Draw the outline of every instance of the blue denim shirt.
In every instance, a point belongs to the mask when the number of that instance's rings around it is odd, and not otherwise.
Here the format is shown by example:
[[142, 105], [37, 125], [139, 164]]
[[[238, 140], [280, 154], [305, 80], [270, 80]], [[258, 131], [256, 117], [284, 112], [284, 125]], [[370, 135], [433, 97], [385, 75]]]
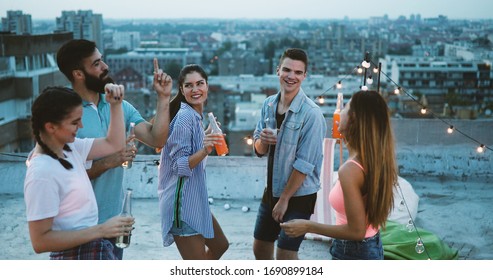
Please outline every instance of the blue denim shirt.
[[[320, 188], [320, 176], [323, 157], [323, 142], [326, 132], [326, 121], [319, 107], [311, 100], [306, 95], [300, 87], [300, 90], [293, 100], [288, 110], [278, 133], [277, 143], [275, 147], [273, 170], [273, 197], [280, 197], [294, 168], [307, 176], [300, 187], [293, 196], [302, 196], [316, 193]], [[272, 103], [276, 109], [280, 97], [280, 93], [269, 97], [264, 101], [261, 112], [261, 118], [257, 125], [253, 136], [255, 141], [260, 138], [260, 133], [265, 127], [264, 121], [268, 104]]]

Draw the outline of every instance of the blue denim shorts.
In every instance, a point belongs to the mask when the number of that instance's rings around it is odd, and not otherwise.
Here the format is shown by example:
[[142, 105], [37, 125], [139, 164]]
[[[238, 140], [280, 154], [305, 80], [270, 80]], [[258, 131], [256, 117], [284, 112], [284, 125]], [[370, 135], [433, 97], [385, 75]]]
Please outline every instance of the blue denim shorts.
[[196, 231], [186, 223], [182, 221], [181, 222], [181, 227], [177, 227], [175, 222], [169, 232], [169, 234], [175, 235], [178, 236], [185, 236], [183, 237], [198, 235], [200, 234]]
[[373, 236], [365, 239], [361, 241], [343, 240], [337, 239], [333, 239], [330, 251], [333, 260], [383, 260], [384, 258], [383, 245], [380, 236], [380, 232], [378, 232]]
[[[277, 239], [277, 247], [286, 250], [294, 251], [298, 251], [301, 244], [304, 238], [304, 235], [294, 238], [289, 237], [285, 233], [281, 228], [279, 223], [272, 218], [272, 212], [270, 206], [264, 203], [260, 203], [255, 226], [254, 234], [254, 238], [258, 240], [270, 242], [275, 242]], [[284, 221], [288, 221], [294, 219], [309, 219], [312, 214], [307, 214], [294, 211], [287, 211], [284, 216]]]

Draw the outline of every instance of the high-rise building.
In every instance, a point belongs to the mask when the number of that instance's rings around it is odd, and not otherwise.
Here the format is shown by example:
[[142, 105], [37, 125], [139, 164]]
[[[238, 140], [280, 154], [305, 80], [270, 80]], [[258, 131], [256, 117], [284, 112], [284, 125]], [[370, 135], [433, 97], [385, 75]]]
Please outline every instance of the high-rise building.
[[59, 47], [72, 38], [72, 33], [57, 33], [59, 34], [29, 35], [0, 34], [0, 136], [0, 152], [28, 152], [34, 147], [31, 135], [30, 116], [32, 103], [42, 90], [49, 86], [60, 85], [67, 85], [68, 81], [58, 69], [56, 62], [56, 53]]
[[73, 11], [62, 11], [62, 16], [56, 18], [56, 32], [73, 32], [74, 39], [84, 39], [94, 41], [102, 53], [104, 49], [102, 32], [103, 26], [103, 20], [101, 14], [95, 14], [90, 10], [78, 10], [77, 12]]
[[7, 17], [1, 19], [2, 23], [2, 32], [10, 32], [16, 34], [32, 34], [32, 22], [31, 15], [25, 14], [21, 11], [7, 11]]

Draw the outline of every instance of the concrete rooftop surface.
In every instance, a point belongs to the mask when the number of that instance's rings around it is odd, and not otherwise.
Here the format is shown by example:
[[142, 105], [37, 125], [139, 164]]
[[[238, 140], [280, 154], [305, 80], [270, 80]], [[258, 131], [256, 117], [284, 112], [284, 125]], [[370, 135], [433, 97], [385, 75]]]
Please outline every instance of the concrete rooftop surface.
[[[490, 215], [493, 211], [493, 191], [491, 184], [480, 182], [449, 180], [424, 180], [417, 178], [409, 180], [420, 198], [417, 217], [415, 221], [418, 227], [433, 232], [447, 244], [459, 251], [459, 260], [493, 260], [493, 220]], [[252, 244], [253, 240], [253, 231], [259, 200], [255, 199], [215, 199], [211, 206], [212, 211], [222, 227], [230, 243], [230, 248], [224, 255], [222, 259], [227, 260], [253, 260]], [[131, 242], [131, 246], [124, 251], [124, 259], [131, 260], [181, 260], [176, 246], [163, 247], [160, 230], [160, 221], [157, 198], [138, 198], [133, 200], [133, 212], [136, 222]], [[49, 258], [48, 253], [40, 254], [35, 254], [30, 243], [23, 198], [22, 194], [1, 194], [0, 199], [0, 237], [3, 241], [0, 247], [0, 260], [45, 260]], [[323, 260], [330, 259], [329, 248], [329, 243], [325, 241], [305, 240], [300, 248], [299, 257], [303, 260]], [[242, 211], [243, 206], [248, 206], [251, 210], [247, 212]], [[231, 207], [228, 211], [223, 207], [227, 202]]]
[[[400, 145], [397, 151], [397, 159], [399, 166], [399, 175], [408, 182], [418, 197], [415, 221], [417, 227], [432, 232], [449, 246], [458, 250], [460, 260], [493, 260], [493, 220], [490, 215], [493, 211], [493, 173], [493, 154], [488, 151], [483, 154], [478, 154], [468, 145], [444, 145], [412, 146]], [[266, 158], [229, 156], [225, 157], [211, 156], [207, 160], [207, 183], [209, 196], [215, 199], [210, 206], [230, 243], [229, 249], [223, 256], [222, 260], [253, 260], [254, 256], [252, 251], [254, 223], [266, 179]], [[181, 260], [176, 246], [163, 247], [160, 229], [160, 222], [157, 192], [158, 155], [138, 155], [131, 169], [127, 169], [124, 180], [124, 188], [133, 188], [133, 214], [136, 220], [130, 247], [125, 249], [124, 260]], [[26, 219], [23, 195], [23, 184], [25, 173], [25, 155], [20, 154], [11, 157], [1, 156], [0, 161], [0, 247], [0, 260], [45, 260], [49, 258], [48, 253], [35, 254], [31, 245]], [[326, 260], [331, 258], [329, 251], [329, 242], [308, 239], [303, 242], [299, 254], [301, 260]], [[330, 156], [325, 153], [321, 183], [323, 191], [335, 179], [331, 176], [338, 170], [339, 157], [337, 146]], [[250, 211], [246, 212], [242, 211], [243, 206], [249, 207]], [[223, 207], [227, 203], [232, 207], [227, 210]]]

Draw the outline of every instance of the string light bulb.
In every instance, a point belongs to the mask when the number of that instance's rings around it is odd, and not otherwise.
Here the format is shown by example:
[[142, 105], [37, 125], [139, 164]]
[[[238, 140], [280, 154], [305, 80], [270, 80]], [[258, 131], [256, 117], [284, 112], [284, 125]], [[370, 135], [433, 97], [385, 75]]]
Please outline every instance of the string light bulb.
[[420, 111], [422, 113], [420, 114], [424, 114], [423, 115], [427, 113], [427, 108], [426, 107], [422, 107]]
[[452, 134], [454, 129], [454, 126], [451, 125], [447, 130], [448, 134]]
[[253, 145], [253, 140], [251, 136], [247, 136], [246, 138], [245, 136], [245, 140], [246, 144], [250, 146]]
[[401, 200], [399, 204], [398, 209], [400, 211], [404, 211], [405, 209], [405, 204], [404, 200]]
[[319, 96], [318, 99], [319, 104], [324, 104], [325, 102], [325, 100], [323, 96]]
[[377, 67], [374, 67], [373, 70], [374, 73], [378, 73], [378, 71], [379, 71]]
[[398, 87], [394, 90], [394, 94], [399, 95], [400, 93], [400, 89], [402, 88]]
[[477, 152], [479, 153], [483, 153], [484, 152], [484, 148], [485, 148], [484, 144], [482, 144], [477, 148]]
[[342, 82], [340, 81], [338, 81], [337, 85], [336, 83], [336, 88], [339, 89], [343, 88], [342, 87]]
[[362, 86], [361, 87], [362, 92], [363, 91], [367, 91], [368, 90], [368, 86], [364, 85]]
[[419, 239], [418, 237], [417, 242], [417, 243], [415, 247], [415, 251], [419, 254], [421, 254], [425, 251], [425, 247], [420, 237]]
[[374, 84], [373, 83], [373, 79], [371, 75], [369, 76], [368, 77], [366, 81], [368, 85]]
[[413, 232], [415, 229], [414, 224], [412, 220], [413, 219], [409, 219], [407, 224], [406, 226], [406, 230], [409, 232]]
[[359, 65], [357, 68], [357, 73], [361, 74], [363, 71], [363, 70]]
[[361, 64], [364, 68], [368, 69], [371, 65], [370, 54], [371, 53], [367, 52], [366, 51], [364, 59]]

